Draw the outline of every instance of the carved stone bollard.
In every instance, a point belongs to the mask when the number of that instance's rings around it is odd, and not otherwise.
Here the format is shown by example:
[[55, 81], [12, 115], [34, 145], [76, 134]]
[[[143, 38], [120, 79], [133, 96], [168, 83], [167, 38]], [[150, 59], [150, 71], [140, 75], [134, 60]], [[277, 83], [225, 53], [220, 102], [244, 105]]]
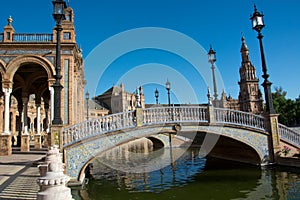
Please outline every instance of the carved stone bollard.
[[37, 195], [37, 200], [72, 200], [72, 197], [70, 188], [66, 187], [66, 185], [70, 179], [70, 178], [63, 173], [64, 169], [63, 170], [63, 165], [61, 155], [56, 147], [50, 147], [52, 148], [48, 151], [44, 165], [40, 165], [39, 168], [41, 176], [37, 181], [38, 185], [40, 186], [40, 190]]

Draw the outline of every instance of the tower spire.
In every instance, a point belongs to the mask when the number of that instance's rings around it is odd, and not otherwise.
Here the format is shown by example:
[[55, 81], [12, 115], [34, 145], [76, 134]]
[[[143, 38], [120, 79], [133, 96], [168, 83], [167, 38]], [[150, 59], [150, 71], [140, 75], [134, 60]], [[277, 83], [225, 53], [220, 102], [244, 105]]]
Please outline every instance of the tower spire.
[[246, 62], [250, 62], [249, 54], [249, 50], [247, 44], [246, 44], [244, 35], [242, 35], [241, 42], [242, 40], [242, 44], [240, 52], [241, 52], [242, 57], [242, 61], [243, 63]]
[[241, 48], [240, 50], [242, 59], [241, 66], [239, 71], [240, 75], [240, 79], [239, 84], [240, 88], [239, 99], [240, 110], [242, 111], [251, 112], [257, 114], [261, 113], [263, 110], [263, 106], [261, 96], [261, 94], [258, 83], [259, 81], [256, 76], [256, 70], [254, 66], [252, 64], [250, 60], [249, 51], [247, 44], [246, 44], [244, 35], [243, 34], [241, 39], [242, 43]]

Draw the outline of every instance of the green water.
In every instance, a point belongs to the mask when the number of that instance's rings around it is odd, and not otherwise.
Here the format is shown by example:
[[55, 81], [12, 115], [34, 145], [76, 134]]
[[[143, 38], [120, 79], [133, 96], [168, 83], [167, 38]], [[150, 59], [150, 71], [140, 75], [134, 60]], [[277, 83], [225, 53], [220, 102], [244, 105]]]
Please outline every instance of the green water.
[[226, 161], [209, 158], [201, 158], [197, 153], [197, 149], [189, 149], [178, 159], [174, 163], [159, 170], [146, 173], [130, 173], [119, 170], [112, 169], [104, 165], [99, 159], [94, 160], [93, 176], [85, 187], [73, 189], [72, 193], [75, 199], [92, 200], [98, 200], [139, 199], [143, 200], [168, 199], [209, 199], [213, 200], [240, 199], [279, 199], [300, 200], [300, 169], [276, 167], [270, 167], [248, 166]]

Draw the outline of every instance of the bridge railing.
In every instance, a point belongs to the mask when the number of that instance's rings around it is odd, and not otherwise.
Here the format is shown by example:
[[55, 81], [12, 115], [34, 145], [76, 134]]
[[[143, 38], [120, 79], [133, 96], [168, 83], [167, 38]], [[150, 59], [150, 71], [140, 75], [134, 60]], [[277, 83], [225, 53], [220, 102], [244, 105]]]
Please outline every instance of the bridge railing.
[[143, 125], [147, 125], [160, 124], [166, 123], [187, 122], [208, 122], [207, 109], [207, 107], [203, 106], [181, 106], [177, 107], [154, 107], [143, 109]]
[[300, 134], [297, 132], [285, 126], [286, 125], [279, 124], [278, 127], [279, 125], [279, 130], [280, 138], [289, 143], [293, 144], [297, 146], [299, 146], [300, 142]]
[[264, 131], [266, 130], [264, 118], [263, 116], [256, 115], [249, 113], [233, 110], [221, 108], [214, 108], [214, 114], [215, 122], [218, 123], [225, 124], [229, 124], [249, 127], [252, 128], [259, 129]]
[[104, 134], [110, 132], [120, 130], [127, 128], [134, 127], [136, 126], [136, 123], [134, 119], [134, 111], [126, 111], [128, 112], [114, 114], [101, 117], [101, 118], [94, 119], [87, 121], [65, 128], [63, 132], [63, 146], [66, 146], [84, 139], [98, 135]]

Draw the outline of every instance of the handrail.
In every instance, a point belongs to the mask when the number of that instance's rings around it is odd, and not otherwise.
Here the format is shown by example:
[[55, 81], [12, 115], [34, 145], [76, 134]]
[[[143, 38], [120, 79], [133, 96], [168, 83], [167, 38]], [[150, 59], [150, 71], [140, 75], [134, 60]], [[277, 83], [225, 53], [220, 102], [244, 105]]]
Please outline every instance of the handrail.
[[203, 106], [181, 106], [173, 107], [175, 106], [171, 107], [154, 107], [143, 109], [143, 125], [149, 125], [167, 123], [189, 122], [208, 122], [207, 111], [207, 107]]
[[265, 125], [264, 118], [263, 116], [255, 115], [253, 114], [240, 111], [227, 109], [221, 108], [214, 108], [214, 113], [215, 121], [216, 123], [225, 124], [230, 124], [249, 127], [249, 128], [253, 128], [265, 131], [266, 129]]
[[88, 120], [81, 123], [64, 128], [63, 133], [63, 146], [66, 146], [91, 137], [119, 130], [136, 126], [134, 118], [134, 111], [127, 111], [127, 112], [108, 115], [95, 119]]
[[[207, 122], [223, 125], [231, 125], [249, 128], [260, 131], [266, 131], [265, 120], [263, 116], [256, 115], [240, 111], [221, 108], [213, 108], [213, 113], [208, 113], [211, 111], [205, 106], [172, 106], [170, 107], [155, 107], [147, 108], [142, 110], [142, 126], [162, 124], [173, 123], [194, 122], [198, 123], [200, 122], [209, 123]], [[115, 114], [107, 115], [96, 119], [92, 119], [81, 123], [64, 128], [63, 133], [63, 147], [70, 145], [87, 138], [111, 132], [128, 128], [132, 128], [137, 126], [136, 111], [134, 110]], [[280, 138], [298, 146], [300, 145], [300, 134], [279, 123]], [[210, 118], [209, 114], [214, 114]]]
[[289, 143], [296, 145], [298, 148], [300, 145], [300, 133], [297, 132], [291, 129], [284, 125], [280, 124], [278, 124], [280, 137], [282, 139]]

